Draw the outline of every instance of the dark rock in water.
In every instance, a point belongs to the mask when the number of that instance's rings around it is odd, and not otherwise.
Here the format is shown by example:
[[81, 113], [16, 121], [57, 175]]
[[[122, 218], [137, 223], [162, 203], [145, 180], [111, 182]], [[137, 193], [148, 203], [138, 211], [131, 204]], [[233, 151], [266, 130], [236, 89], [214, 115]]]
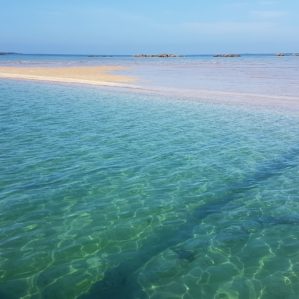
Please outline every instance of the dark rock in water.
[[195, 254], [194, 252], [190, 250], [180, 249], [173, 249], [173, 251], [177, 254], [179, 259], [188, 261], [189, 262], [190, 262], [194, 261], [196, 257], [195, 258]]
[[[131, 258], [125, 260], [116, 267], [106, 271], [103, 279], [95, 283], [88, 292], [79, 297], [81, 299], [138, 299], [143, 299], [148, 298], [138, 280], [138, 270], [146, 263], [155, 256], [170, 248], [178, 255], [178, 258], [192, 262], [196, 257], [195, 251], [186, 250], [179, 247], [185, 241], [194, 237], [194, 227], [198, 226], [202, 220], [209, 216], [220, 212], [230, 208], [228, 204], [235, 200], [239, 200], [240, 195], [251, 190], [256, 187], [255, 182], [260, 182], [276, 176], [280, 174], [282, 170], [298, 166], [295, 162], [299, 156], [299, 147], [295, 147], [290, 149], [279, 157], [273, 160], [267, 161], [261, 165], [253, 172], [243, 179], [228, 186], [225, 192], [222, 193], [212, 201], [198, 207], [191, 213], [186, 215], [185, 223], [178, 227], [170, 227], [166, 226], [157, 231], [144, 242], [143, 246], [139, 248]], [[299, 225], [299, 216], [278, 217], [268, 216], [253, 220], [251, 224], [247, 224], [236, 230], [237, 234], [237, 238], [243, 238], [258, 229], [266, 225]], [[224, 232], [222, 240], [230, 242], [234, 231], [229, 231], [230, 235]]]
[[284, 53], [277, 53], [276, 56], [282, 56], [280, 57], [287, 55]]
[[239, 54], [217, 54], [212, 57], [221, 57], [230, 58], [237, 57], [241, 57], [241, 55]]
[[286, 53], [280, 52], [282, 53], [277, 53], [276, 56], [290, 56], [297, 55], [299, 54], [290, 53]]
[[134, 55], [134, 57], [149, 58], [167, 58], [178, 57], [177, 55], [173, 54], [137, 54], [139, 55]]

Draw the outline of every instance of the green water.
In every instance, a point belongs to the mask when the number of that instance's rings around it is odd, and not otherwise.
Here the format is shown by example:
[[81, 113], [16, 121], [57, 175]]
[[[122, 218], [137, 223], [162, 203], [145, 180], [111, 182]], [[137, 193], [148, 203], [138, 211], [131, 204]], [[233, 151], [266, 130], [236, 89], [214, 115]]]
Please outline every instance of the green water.
[[102, 90], [95, 88], [8, 81], [1, 80], [0, 88], [0, 299], [55, 298], [150, 299], [295, 299], [299, 298], [299, 118], [285, 113], [250, 108], [211, 104]]

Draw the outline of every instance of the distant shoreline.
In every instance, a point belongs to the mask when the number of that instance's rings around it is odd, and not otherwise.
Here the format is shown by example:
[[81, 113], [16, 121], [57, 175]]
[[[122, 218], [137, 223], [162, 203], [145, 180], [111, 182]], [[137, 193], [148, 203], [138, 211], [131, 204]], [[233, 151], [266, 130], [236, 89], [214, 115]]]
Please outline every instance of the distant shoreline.
[[251, 56], [271, 56], [269, 57], [275, 56], [279, 57], [280, 56], [299, 56], [299, 52], [288, 52], [266, 53], [222, 53], [196, 54], [150, 54], [152, 53], [144, 54], [72, 54], [50, 53], [29, 53], [7, 52], [0, 52], [0, 56], [18, 55], [23, 56], [21, 55], [35, 56], [33, 55], [40, 56], [76, 56], [80, 57], [99, 58], [125, 57], [140, 58], [140, 57], [153, 58], [171, 58], [194, 57], [241, 57], [246, 56], [244, 57]]

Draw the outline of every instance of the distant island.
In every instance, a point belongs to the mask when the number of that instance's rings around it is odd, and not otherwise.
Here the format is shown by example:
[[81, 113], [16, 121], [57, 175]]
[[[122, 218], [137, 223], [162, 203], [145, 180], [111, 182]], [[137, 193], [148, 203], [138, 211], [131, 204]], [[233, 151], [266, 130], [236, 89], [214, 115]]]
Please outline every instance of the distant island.
[[226, 57], [230, 58], [235, 57], [241, 57], [241, 55], [239, 54], [215, 54], [217, 55], [213, 55], [213, 57]]
[[98, 57], [103, 58], [110, 57], [114, 57], [114, 55], [87, 55], [87, 57], [91, 57], [96, 58]]
[[280, 52], [282, 53], [277, 53], [276, 56], [281, 56], [279, 57], [286, 56], [299, 56], [299, 53], [286, 53]]
[[150, 58], [169, 58], [178, 57], [177, 55], [173, 54], [138, 54], [133, 56], [135, 57]]

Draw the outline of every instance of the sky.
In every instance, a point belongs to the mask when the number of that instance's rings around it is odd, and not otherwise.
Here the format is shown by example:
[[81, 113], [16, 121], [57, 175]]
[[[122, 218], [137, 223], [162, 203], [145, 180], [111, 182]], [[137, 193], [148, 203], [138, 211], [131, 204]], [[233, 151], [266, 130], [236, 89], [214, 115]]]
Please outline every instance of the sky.
[[127, 54], [150, 53], [201, 54], [226, 53], [256, 53], [299, 52], [299, 0], [150, 0], [8, 0], [0, 0], [0, 51], [9, 51], [25, 53], [90, 54]]

